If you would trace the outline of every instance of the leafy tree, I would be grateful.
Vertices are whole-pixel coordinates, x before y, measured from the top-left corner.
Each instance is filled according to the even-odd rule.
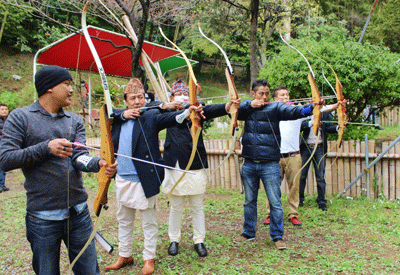
[[[378,44],[382,42],[393,51],[400,52],[400,20],[399,16],[400,12],[400,0],[387,0],[379,3],[376,8],[374,15],[371,20],[368,31],[367,30],[366,38],[374,44]]]
[[[337,22],[337,26],[328,25],[324,18],[315,18],[312,24],[313,28],[306,27],[298,28],[298,38],[290,41],[292,45],[296,46],[309,60],[316,76],[317,84],[325,96],[333,94],[322,75],[322,69],[330,82],[334,85],[335,81],[334,75],[322,60],[309,53],[311,52],[329,62],[336,72],[343,86],[343,92],[348,102],[347,108],[349,119],[353,121],[359,120],[364,109],[368,105],[376,105],[380,109],[390,106],[397,106],[400,102],[400,84],[398,80],[400,76],[400,68],[395,63],[398,57],[387,48],[382,46],[375,46],[368,43],[362,45],[356,42],[349,36],[348,31],[345,27],[346,22]],[[311,92],[307,78],[309,70],[303,58],[296,52],[282,43],[280,50],[269,59],[267,65],[260,71],[260,77],[266,78],[272,86],[285,85],[289,88],[292,98],[310,96]]]

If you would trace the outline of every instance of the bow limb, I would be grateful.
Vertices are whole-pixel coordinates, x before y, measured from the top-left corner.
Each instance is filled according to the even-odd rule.
[[[86,16],[89,0],[83,8],[81,19],[82,31],[89,47],[91,51],[101,78],[101,81],[104,93],[105,103],[101,108],[100,113],[101,146],[100,147],[100,156],[110,165],[115,162],[114,149],[112,141],[111,131],[112,117],[111,119],[112,109],[112,103],[105,71],[104,70],[100,59],[94,46],[87,29]],[[79,258],[90,244],[96,234],[100,219],[101,209],[106,206],[108,201],[107,194],[111,179],[107,177],[105,173],[106,168],[104,165],[98,173],[98,179],[99,187],[94,204],[94,211],[97,217],[92,233],[84,246],[70,265],[68,272],[70,275],[73,267]]]
[[[331,65],[325,60],[309,51],[312,54],[323,61],[326,65],[327,64],[334,74],[335,76],[336,86],[335,84],[336,89],[337,90],[335,90],[322,71],[322,75],[333,91],[337,99],[337,101],[341,102],[345,100],[343,93],[343,87],[337,75],[337,74]],[[347,116],[346,111],[346,107],[341,104],[339,104],[338,109],[338,126],[339,124],[338,134],[337,145],[339,149],[341,145],[343,140],[344,129],[346,121]]]
[[[237,90],[234,81],[234,73],[229,59],[226,53],[221,46],[211,39],[204,34],[201,28],[199,22],[198,28],[201,35],[216,46],[220,50],[224,57],[226,62],[227,68],[226,66],[225,72],[226,80],[227,78],[229,96],[231,100],[237,100],[239,99]],[[239,128],[237,123],[238,115],[238,108],[233,103],[229,110],[231,116],[230,127],[230,132],[233,137],[232,143],[229,150],[227,155],[221,163],[214,170],[211,174],[211,177],[229,158],[234,151],[236,142],[239,138]]]
[[[280,37],[284,43],[290,47],[300,54],[306,62],[308,66],[310,71],[308,75],[308,80],[311,88],[312,98],[313,102],[320,102],[321,100],[321,96],[318,90],[316,83],[315,75],[311,66],[309,62],[305,56],[295,47],[291,45],[286,41],[284,39],[280,31]],[[321,115],[319,107],[319,105],[316,105],[313,110],[314,120],[313,131],[316,136],[318,131],[318,130],[321,120]]]
[[[189,100],[190,106],[195,106],[197,107],[201,105],[197,100],[197,90],[199,86],[196,79],[194,74],[193,69],[189,60],[185,54],[177,45],[167,38],[160,27],[159,28],[160,32],[162,36],[180,52],[186,63],[188,67],[189,75],[189,81],[188,85],[189,91]],[[196,154],[198,142],[201,132],[202,128],[201,123],[201,119],[200,115],[196,112],[192,112],[190,115],[190,119],[192,123],[191,127],[192,141],[193,145],[192,146],[192,151],[187,165],[185,170],[189,170],[194,160]],[[168,201],[169,201],[173,191],[186,174],[182,174],[181,176],[171,189],[168,195]]]
[[[228,84],[228,89],[229,95],[231,100],[235,100],[239,99],[237,90],[234,81],[234,73],[229,59],[226,53],[220,45],[219,45],[214,41],[205,35],[201,29],[200,24],[199,22],[198,27],[199,31],[204,38],[205,38],[212,43],[220,50],[224,57],[227,65],[225,72],[226,77]],[[234,136],[236,131],[238,130],[237,120],[238,116],[238,109],[233,103],[230,108],[229,112],[231,116],[230,131],[231,135]]]

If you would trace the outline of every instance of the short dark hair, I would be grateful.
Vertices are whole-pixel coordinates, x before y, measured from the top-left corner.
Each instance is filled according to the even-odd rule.
[[[267,80],[265,79],[259,79],[255,80],[252,84],[252,91],[256,92],[257,91],[259,87],[264,86],[268,86],[266,87],[270,88],[270,86]]]
[[[2,103],[0,103],[0,107],[4,106],[8,108],[8,106],[6,104]]]
[[[280,85],[276,87],[273,91],[273,97],[274,97],[278,96],[276,94],[277,91],[282,90],[288,90],[286,86]]]

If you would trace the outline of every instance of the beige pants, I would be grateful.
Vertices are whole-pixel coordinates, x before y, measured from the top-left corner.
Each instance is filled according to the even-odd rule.
[[[287,180],[289,191],[288,197],[289,211],[288,217],[290,218],[299,216],[298,210],[299,202],[299,188],[300,174],[298,174],[296,178],[296,182],[294,182],[294,178],[301,168],[302,162],[301,155],[297,154],[296,156],[290,157],[280,159],[281,174],[282,181],[285,175]],[[267,216],[270,216],[270,208],[269,203],[267,198]]]
[[[193,238],[194,244],[200,243],[204,243],[205,233],[205,220],[203,206],[204,194],[197,195],[193,195],[181,196],[172,195],[170,203],[171,207],[169,219],[169,237],[171,242],[180,242],[181,238],[181,227],[182,213],[184,208],[185,202],[185,197],[189,198],[188,199],[191,212],[194,234]]]
[[[118,208],[117,217],[119,225],[119,255],[123,257],[130,257],[132,253],[133,233],[135,216],[136,209],[128,207],[118,203]],[[154,204],[154,206],[143,210],[139,210],[142,216],[142,228],[144,236],[144,241],[143,260],[148,260],[156,258],[156,246],[158,234],[157,215],[156,209]]]

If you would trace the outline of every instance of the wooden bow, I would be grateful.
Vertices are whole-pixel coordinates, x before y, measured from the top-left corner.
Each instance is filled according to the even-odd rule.
[[[87,29],[86,20],[86,15],[89,2],[88,0],[83,9],[81,19],[82,29],[83,33],[94,59],[101,78],[101,81],[104,93],[105,103],[101,108],[100,113],[100,122],[101,138],[100,155],[107,163],[109,166],[115,162],[114,149],[111,133],[112,116],[112,103],[105,71],[104,70],[100,59],[94,46]],[[102,208],[107,209],[107,204],[108,200],[107,195],[111,179],[107,177],[105,173],[106,168],[104,165],[98,173],[98,178],[99,188],[94,203],[94,211],[97,218],[92,233],[87,241],[85,245],[70,265],[68,272],[68,274],[71,274],[73,266],[92,241],[96,234],[97,229],[99,225],[100,216]]]
[[[341,102],[345,100],[342,89],[343,89],[343,87],[335,71],[331,65],[325,60],[320,57],[309,51],[311,54],[315,56],[321,60],[326,64],[327,64],[334,74],[335,76],[336,81],[336,85],[335,90],[333,87],[322,71],[322,74],[325,80],[333,91],[337,99],[337,101]],[[338,126],[339,124],[338,133],[337,145],[339,149],[341,145],[343,140],[344,130],[347,116],[346,112],[346,108],[343,104],[339,104],[338,109]]]
[[[198,29],[202,36],[212,43],[220,50],[224,57],[226,62],[227,66],[225,70],[225,75],[227,80],[229,96],[231,100],[237,100],[239,99],[237,90],[234,81],[234,73],[229,59],[226,53],[221,46],[211,39],[204,34],[201,28],[199,22]],[[232,104],[229,110],[231,116],[230,127],[230,132],[233,137],[233,140],[228,153],[224,160],[220,163],[218,167],[214,169],[214,171],[210,174],[212,175],[228,160],[234,149],[237,139],[239,139],[239,129],[237,121],[238,119],[238,107],[235,106],[235,104]]]
[[[300,54],[306,62],[308,66],[310,71],[308,75],[308,79],[311,89],[312,97],[312,101],[315,102],[321,102],[321,96],[318,90],[316,83],[315,75],[311,66],[309,62],[303,54],[295,47],[291,45],[286,41],[283,38],[281,32],[280,33],[280,37],[285,44],[286,44]],[[316,136],[318,131],[318,130],[321,120],[321,113],[318,105],[316,105],[313,110],[314,122],[313,127],[313,131]]]
[[[193,69],[189,60],[185,54],[177,45],[167,38],[160,27],[159,28],[161,35],[179,51],[187,64],[189,73],[189,80],[188,84],[189,90],[189,100],[190,106],[194,106],[198,107],[200,104],[197,99],[197,91],[200,86],[198,84],[194,74]],[[190,115],[190,119],[192,123],[191,128],[191,133],[193,142],[192,143],[192,151],[187,165],[185,170],[189,170],[192,164],[196,154],[198,141],[202,130],[200,113],[199,115],[197,112],[192,112]],[[168,195],[168,202],[172,193],[176,187],[186,174],[184,172],[181,176],[171,189]]]
[[[285,44],[286,44],[300,54],[306,62],[308,66],[310,71],[308,75],[308,80],[311,88],[312,96],[312,101],[315,102],[321,102],[321,96],[319,92],[316,84],[315,75],[309,62],[305,56],[295,47],[291,45],[286,41],[283,38],[281,32],[280,33],[280,37]],[[320,123],[321,123],[321,114],[320,110],[319,105],[315,105],[313,109],[313,118],[314,116],[313,131],[314,133],[317,137],[315,144],[314,149],[311,153],[310,157],[300,169],[298,173],[295,175],[294,180],[295,182],[297,177],[301,172],[306,165],[310,162],[314,155],[318,146],[317,145],[319,141],[320,137],[320,131],[318,131]]]

